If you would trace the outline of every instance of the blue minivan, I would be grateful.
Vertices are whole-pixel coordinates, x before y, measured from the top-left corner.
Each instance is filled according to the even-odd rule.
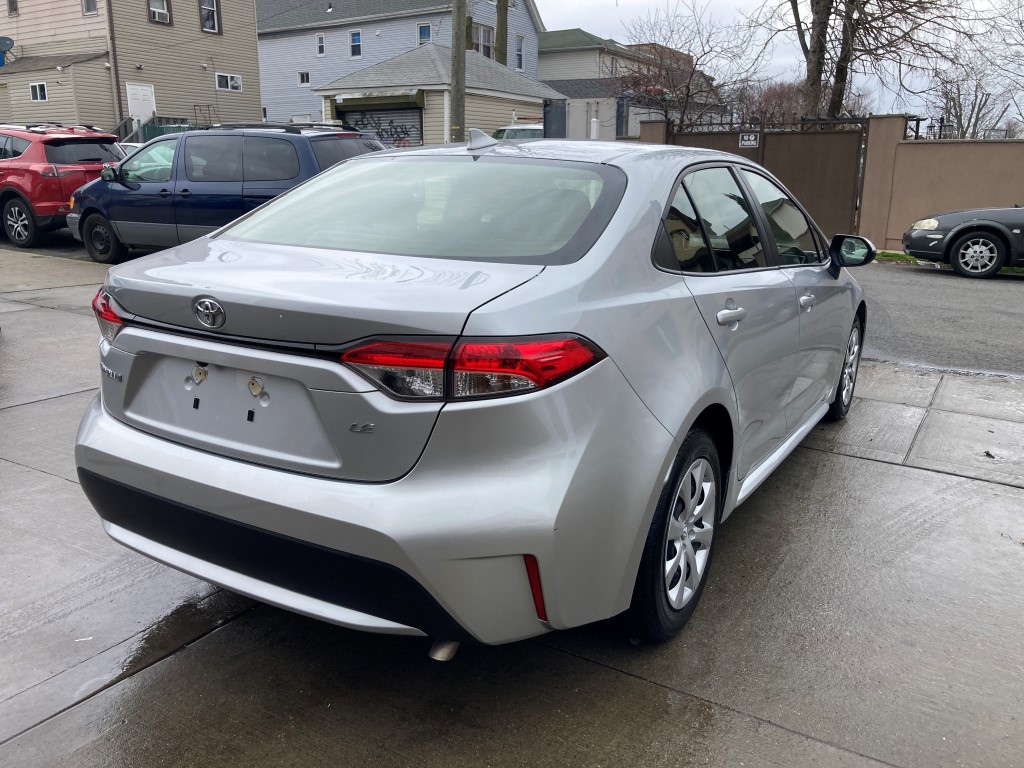
[[[115,166],[103,169],[101,177],[79,188],[72,197],[66,224],[96,262],[113,263],[123,259],[130,248],[162,248],[181,244],[207,234],[344,159],[385,148],[375,137],[333,126],[261,125],[232,128],[227,126],[168,135],[150,141]]]

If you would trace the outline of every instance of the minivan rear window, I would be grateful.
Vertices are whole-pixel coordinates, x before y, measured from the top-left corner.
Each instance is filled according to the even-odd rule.
[[[581,258],[597,241],[616,209],[627,184],[624,172],[614,167],[591,163],[488,156],[445,155],[441,156],[371,155],[343,164],[290,191],[229,228],[223,236],[277,244],[433,258],[532,264],[565,264]]]
[[[52,140],[44,143],[47,162],[58,165],[63,164],[114,162],[120,161],[123,156],[112,139],[74,139]]]
[[[344,138],[335,136],[310,141],[320,170],[324,170],[344,160],[371,152],[380,150],[384,147],[377,140],[366,138]]]

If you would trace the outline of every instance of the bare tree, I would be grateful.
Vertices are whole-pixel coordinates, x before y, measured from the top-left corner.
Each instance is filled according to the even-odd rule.
[[[698,0],[677,0],[673,6],[655,10],[626,24],[626,37],[632,54],[614,60],[623,93],[630,95],[637,104],[652,109],[677,128],[705,121],[713,115],[722,115],[728,112],[723,93],[726,89],[750,78],[758,66],[766,48],[756,42],[757,31],[747,25],[721,22],[709,13],[709,3]]]
[[[802,86],[804,113],[809,116],[823,114],[829,117],[841,117],[855,73],[875,75],[892,90],[914,91],[913,77],[927,74],[943,63],[956,60],[957,49],[948,43],[953,38],[973,38],[988,16],[977,9],[973,0],[765,0],[765,4],[749,20],[753,26],[767,30],[770,38],[790,36],[796,39],[803,56],[805,68]]]
[[[941,116],[944,129],[942,138],[978,139],[988,137],[986,132],[998,128],[1003,123],[1013,104],[1013,91],[1005,77],[993,69],[989,59],[982,54],[976,53],[965,57],[958,63],[933,72],[926,102],[929,113]]]
[[[774,122],[793,121],[801,116],[802,104],[801,83],[792,81],[753,81],[740,84],[729,90],[729,101],[735,114],[743,124],[756,120]]]

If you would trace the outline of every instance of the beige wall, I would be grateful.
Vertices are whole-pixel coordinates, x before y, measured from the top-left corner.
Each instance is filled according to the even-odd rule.
[[[3,35],[13,38],[16,42],[15,53],[20,56],[40,55],[52,53],[87,52],[106,49],[107,33],[107,0],[97,0],[97,14],[84,15],[81,0],[18,0],[19,13],[9,16],[6,2],[0,3],[0,27]],[[62,48],[54,43],[72,41],[71,49]],[[79,44],[85,47],[74,47]]]
[[[77,122],[77,114],[72,72],[66,69],[61,73],[51,70],[44,72],[22,72],[9,75],[4,79],[8,87],[11,106],[11,118],[15,123],[34,122]],[[47,102],[31,101],[30,83],[46,82]]]
[[[154,24],[148,20],[147,3],[117,0],[113,6],[114,32],[122,114],[126,116],[128,109],[125,82],[148,83],[154,86],[157,115],[193,118],[196,105],[211,105],[220,121],[259,121],[261,117],[260,89],[253,0],[221,0],[222,34],[206,33],[200,29],[199,6],[197,0],[177,0],[171,4],[173,25]],[[214,77],[217,72],[241,76],[243,89],[240,93],[216,90]]]
[[[89,61],[77,63],[71,67],[73,85],[76,96],[77,122],[98,127],[107,130],[112,130],[118,122],[113,94],[111,72],[106,66],[107,58],[100,58]]]
[[[876,131],[874,119],[870,129],[860,232],[881,248],[902,251],[902,235],[914,221],[932,214],[969,208],[990,207],[1010,207],[1018,203],[1024,205],[1024,192],[1016,169],[1024,167],[1024,140],[995,141],[902,141],[902,118],[898,135],[894,138],[891,131]]]
[[[444,91],[426,91],[423,112],[423,142],[427,145],[444,143]]]
[[[533,102],[470,94],[466,95],[466,128],[476,128],[488,134],[501,127],[511,124],[514,109],[518,123],[537,118],[543,119],[543,103],[539,100]]]

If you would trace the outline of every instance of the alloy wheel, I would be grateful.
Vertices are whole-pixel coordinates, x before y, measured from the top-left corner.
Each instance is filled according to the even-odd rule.
[[[677,488],[665,535],[663,571],[666,596],[671,607],[679,611],[691,600],[698,589],[709,562],[717,505],[717,492],[714,470],[707,459],[699,458],[683,473]]]
[[[860,342],[860,327],[855,323],[851,331],[846,354],[844,361],[840,384],[840,392],[844,407],[848,407],[852,399],[859,364]]]
[[[29,234],[29,223],[28,216],[24,210],[18,205],[14,205],[9,208],[6,219],[6,229],[10,238],[19,242],[27,239]]]
[[[988,239],[979,237],[967,241],[960,249],[957,255],[958,262],[964,271],[971,273],[979,274],[990,270],[998,259],[998,250],[996,244]]]

